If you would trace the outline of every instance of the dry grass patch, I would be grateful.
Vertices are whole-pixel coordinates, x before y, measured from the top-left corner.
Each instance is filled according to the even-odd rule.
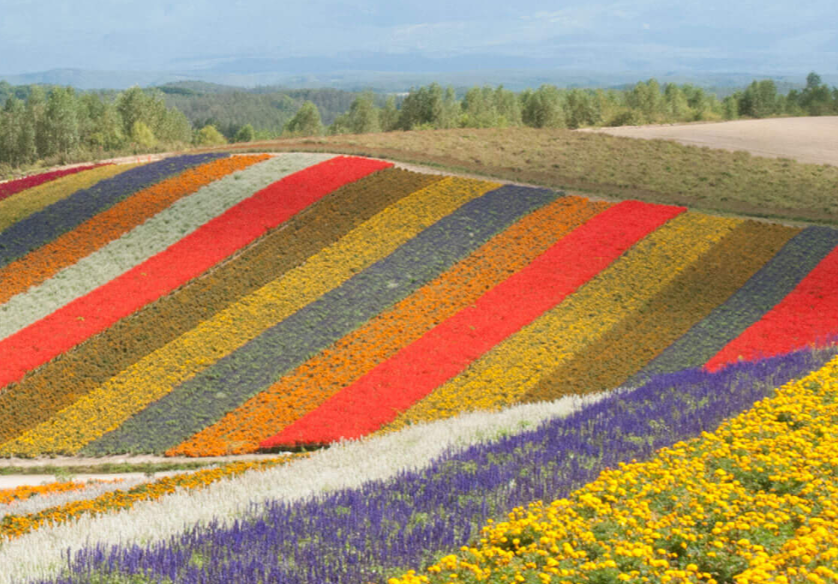
[[[312,150],[358,154],[435,166],[502,179],[581,191],[617,198],[686,205],[703,210],[835,224],[838,220],[838,167],[799,163],[791,160],[756,157],[744,152],[733,152],[685,145],[663,140],[642,140],[594,133],[524,128],[435,130],[290,139],[251,143],[240,147],[255,150]]]

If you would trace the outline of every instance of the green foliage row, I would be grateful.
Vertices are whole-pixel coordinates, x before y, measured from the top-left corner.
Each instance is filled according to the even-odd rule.
[[[324,125],[331,125],[338,116],[348,111],[358,93],[328,88],[308,89],[289,89],[277,87],[259,87],[247,90],[198,82],[179,82],[158,87],[164,94],[166,104],[183,112],[194,128],[201,128],[207,125],[213,125],[229,140],[237,142],[242,141],[235,136],[248,123],[255,129],[255,139],[271,139],[281,136],[286,125],[305,102],[309,101],[316,105]],[[376,105],[383,106],[385,97],[376,95]]]

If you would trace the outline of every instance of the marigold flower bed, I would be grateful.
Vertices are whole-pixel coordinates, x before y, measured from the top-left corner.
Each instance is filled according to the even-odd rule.
[[[0,293],[0,304],[55,275],[58,271],[71,265],[137,226],[178,200],[217,179],[267,159],[267,155],[255,156],[236,156],[211,162],[191,169],[137,193],[92,218],[75,229],[0,269],[0,279],[3,283]]]
[[[315,200],[345,183],[381,168],[383,163],[356,164],[350,159],[335,163],[338,168],[317,165],[301,176],[266,187],[153,257],[86,295],[66,305],[28,327],[0,342],[0,387],[19,379],[29,370],[64,352],[93,335],[103,331],[117,321],[187,282],[277,225]],[[308,166],[315,155],[302,155],[301,159],[291,163],[291,172],[299,171]],[[289,192],[296,193],[301,183],[309,186],[298,197],[290,198],[291,204],[285,203]],[[284,161],[262,163],[276,166],[274,173],[279,174]]]
[[[742,412],[790,379],[802,378],[835,355],[834,350],[828,353],[807,351],[754,363],[740,363],[716,373],[694,370],[659,377],[634,392],[622,392],[532,429],[508,430],[495,437],[443,449],[436,459],[413,470],[385,469],[392,458],[413,466],[400,452],[409,446],[420,454],[428,441],[436,446],[434,426],[418,427],[402,442],[397,433],[375,439],[378,449],[363,449],[363,443],[348,443],[313,454],[311,459],[300,463],[309,473],[295,479],[295,465],[240,480],[226,495],[246,501],[249,487],[265,501],[265,486],[273,483],[283,500],[263,503],[239,519],[214,522],[202,519],[196,527],[145,542],[134,540],[120,546],[98,536],[96,543],[73,553],[62,574],[42,581],[69,583],[93,573],[116,581],[140,575],[145,578],[187,583],[233,581],[241,583],[276,581],[292,584],[336,584],[385,581],[411,567],[424,566],[472,541],[487,519],[505,517],[507,512],[532,500],[564,496],[594,480],[605,468],[616,468],[618,463],[649,459],[659,449],[714,429],[726,418]],[[448,436],[458,419],[450,419],[437,431]],[[313,482],[326,486],[323,493],[311,494],[307,485]],[[331,463],[336,459],[349,459],[341,474]],[[399,451],[378,452],[390,441]],[[218,498],[207,497],[204,504],[222,505]],[[333,486],[347,483],[359,486],[334,490]],[[363,481],[363,476],[386,477]],[[143,533],[132,525],[131,533]],[[144,521],[154,521],[147,512]],[[67,538],[75,532],[62,531]]]
[[[463,373],[437,388],[425,398],[400,414],[387,428],[391,430],[424,420],[453,415],[472,409],[497,409],[519,402],[541,379],[574,355],[582,352],[593,342],[605,335],[627,317],[640,310],[681,271],[694,262],[736,226],[738,220],[720,219],[688,212],[676,216],[641,240],[554,308],[549,310],[523,329],[499,343]],[[596,231],[586,234],[597,242]]]
[[[283,172],[277,173],[277,166],[284,164],[276,159],[262,163],[230,176],[216,180],[159,211],[146,221],[64,268],[47,281],[16,296],[0,306],[0,338],[5,338],[52,314],[76,300],[105,286],[114,286],[118,278],[143,264],[145,268],[149,268],[149,262],[168,248],[180,243],[188,236],[200,239],[202,233],[223,214],[269,184]],[[170,179],[160,192],[176,191],[181,187]],[[122,207],[137,196],[144,198],[142,191],[103,213],[108,215],[116,207]],[[172,260],[179,259],[175,253]]]
[[[732,296],[668,347],[629,382],[637,383],[655,374],[673,372],[683,369],[702,366],[777,304],[797,286],[809,272],[817,266],[838,244],[838,230],[821,227],[808,227],[794,237]]]
[[[440,384],[463,371],[472,361],[558,303],[643,237],[684,209],[636,203],[620,203],[602,212],[561,240],[517,273],[488,291],[471,306],[457,313],[312,412],[261,444],[264,448],[311,443],[328,443],[342,438],[355,438],[374,431],[427,395]],[[575,270],[560,270],[577,256],[597,258],[579,265]]]
[[[357,327],[389,305],[400,300],[466,255],[521,216],[555,199],[557,195],[553,191],[502,187],[476,197],[417,234],[386,257],[375,262],[306,306],[299,299],[311,293],[316,284],[304,285],[287,278],[278,294],[264,294],[264,301],[252,304],[251,311],[257,314],[262,302],[270,302],[274,312],[285,303],[286,290],[293,290],[296,311],[216,363],[166,394],[125,424],[86,449],[87,453],[121,452],[137,445],[143,449],[164,451],[175,446],[208,424],[213,423],[257,393],[267,388],[280,376]],[[472,182],[475,195],[491,187],[491,183]],[[267,315],[258,317],[261,326],[275,322],[274,318]],[[248,327],[238,318],[235,323],[238,332],[245,333]],[[206,394],[215,396],[214,401],[205,400]],[[168,424],[163,421],[176,419],[178,424]],[[388,230],[388,246],[394,234]],[[325,283],[324,273],[317,276]],[[303,267],[313,269],[313,262]],[[375,250],[367,241],[369,251]],[[428,207],[439,212],[438,206]],[[343,269],[349,265],[344,259]]]
[[[198,455],[253,452],[257,450],[260,442],[314,409],[338,391],[360,377],[460,309],[472,303],[485,291],[526,265],[564,235],[610,205],[603,203],[593,203],[577,197],[564,197],[523,218],[437,278],[314,357],[219,421],[167,453],[171,455]]]
[[[732,341],[706,364],[712,370],[739,359],[749,360],[786,353],[803,347],[813,342],[825,342],[834,338],[838,329],[838,296],[835,292],[838,287],[838,248],[828,255],[776,306],[742,334]]]
[[[39,328],[35,330],[31,327],[0,343],[0,356],[5,351],[15,351],[15,342],[25,343],[33,360],[43,361],[46,348],[51,356],[59,353],[184,283],[291,216],[343,184],[386,166],[379,161],[359,162],[349,158],[337,158],[296,173],[260,191],[154,257],[93,292],[38,322]],[[48,451],[71,452],[114,427],[112,418],[103,417],[98,407],[109,402],[109,393],[100,400],[88,394],[38,428],[33,428],[15,440],[0,447],[0,452],[8,454],[31,454],[42,452],[47,444]],[[137,409],[138,402],[145,406],[148,402],[144,398],[120,388],[116,395],[122,396],[121,409],[112,404],[123,420]],[[79,432],[79,420],[86,420],[83,432]],[[56,339],[55,330],[62,332]],[[77,315],[81,312],[84,316],[79,320]],[[20,350],[15,354],[21,360]]]
[[[834,479],[838,454],[838,358],[821,369],[780,389],[776,396],[758,402],[750,410],[722,424],[715,432],[663,449],[649,462],[634,462],[604,471],[597,480],[563,498],[546,504],[539,501],[513,510],[507,520],[488,524],[481,532],[479,542],[428,567],[421,575],[414,572],[388,580],[389,584],[410,584],[459,581],[554,581],[559,583],[612,581],[635,582],[804,582],[823,583],[838,580],[838,554],[834,539],[838,529],[838,482]]]
[[[289,219],[286,229],[274,230],[203,278],[193,280],[183,287],[145,307],[129,319],[120,320],[108,329],[48,363],[17,384],[10,385],[0,401],[0,439],[5,441],[45,420],[51,415],[216,313],[304,261],[379,211],[409,194],[438,181],[439,177],[388,169],[347,185],[315,203],[306,211]]]
[[[113,490],[93,499],[76,501],[27,515],[7,515],[0,519],[0,544],[3,540],[18,538],[46,524],[56,525],[73,521],[85,515],[96,515],[125,511],[140,502],[158,499],[181,489],[200,489],[219,480],[239,475],[250,470],[262,470],[286,463],[307,455],[303,453],[258,461],[244,461],[225,464],[218,467],[170,476],[126,490]]]
[[[80,501],[87,501],[95,499],[109,492],[117,490],[129,490],[142,484],[154,481],[151,477],[143,476],[139,477],[121,478],[110,480],[89,480],[84,483],[77,482],[51,483],[56,484],[76,485],[79,487],[61,490],[48,490],[33,497],[0,505],[0,520],[7,516],[20,516],[33,515],[49,509]]]
[[[799,229],[753,221],[748,221],[738,225],[718,243],[683,271],[645,306],[624,319],[604,336],[553,371],[528,392],[523,401],[539,401],[561,395],[599,391],[619,386],[701,320],[743,286],[749,278],[783,247],[787,240],[798,233]]]
[[[68,481],[56,481],[45,485],[31,486],[32,485],[18,487],[11,489],[0,490],[0,505],[6,505],[12,502],[22,501],[34,496],[42,496],[47,494],[78,490],[82,490],[88,486],[84,483]]]
[[[72,229],[135,192],[153,184],[169,176],[175,175],[187,169],[226,155],[214,154],[188,155],[166,159],[137,167],[100,182],[84,191],[79,191],[11,225],[0,233],[0,267],[4,266]]]

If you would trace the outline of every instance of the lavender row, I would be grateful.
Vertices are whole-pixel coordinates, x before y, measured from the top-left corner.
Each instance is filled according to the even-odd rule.
[[[696,369],[655,377],[638,390],[617,393],[566,418],[550,421],[533,430],[445,455],[423,470],[403,473],[393,480],[367,482],[362,488],[344,490],[294,504],[274,502],[254,509],[252,515],[225,528],[215,524],[196,527],[173,539],[153,546],[99,546],[80,551],[68,560],[69,570],[53,582],[64,584],[90,581],[99,575],[134,576],[148,582],[204,583],[209,582],[270,582],[287,584],[350,583],[384,580],[410,566],[422,565],[467,543],[487,520],[536,499],[550,500],[564,496],[595,478],[605,467],[616,467],[619,462],[649,458],[658,449],[716,428],[723,420],[740,413],[784,383],[822,366],[836,350],[803,351],[754,363],[740,363],[713,374]]]
[[[191,167],[229,155],[221,152],[168,158],[131,169],[79,191],[12,225],[0,233],[0,268],[53,240],[134,193],[166,178],[178,174]]]
[[[83,451],[90,455],[132,451],[163,451],[176,445],[236,408],[284,374],[393,304],[401,300],[454,264],[524,215],[556,199],[559,195],[551,190],[509,186],[503,186],[469,202],[423,231],[383,259],[377,262],[184,383],[116,429],[87,446]]]
[[[809,227],[794,237],[769,261],[726,301],[688,331],[627,382],[632,385],[637,385],[654,375],[703,366],[726,345],[773,308],[799,284],[838,243],[838,230],[825,227]]]

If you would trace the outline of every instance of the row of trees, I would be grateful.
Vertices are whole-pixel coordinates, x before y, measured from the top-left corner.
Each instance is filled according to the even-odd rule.
[[[115,99],[109,100],[96,93],[77,94],[72,88],[55,87],[47,94],[41,87],[32,86],[24,102],[13,95],[7,99],[0,114],[0,162],[15,167],[46,159],[57,160],[122,152],[127,149],[147,151],[159,145],[165,146],[184,145],[193,141],[193,131],[189,122],[181,112],[166,107],[161,95],[134,88],[118,94]]]
[[[757,118],[767,117],[775,115],[807,116],[833,115],[838,114],[838,88],[829,88],[816,73],[812,72],[807,77],[806,87],[801,90],[791,89],[786,96],[779,94],[775,84],[772,80],[754,81],[743,91],[737,92],[728,98],[732,103],[736,115]]]
[[[517,94],[502,87],[473,87],[459,100],[452,88],[443,88],[436,83],[410,91],[398,108],[394,96],[389,97],[383,107],[376,107],[374,94],[366,93],[355,99],[349,110],[327,127],[320,124],[314,104],[306,103],[285,129],[293,133],[314,134],[324,133],[335,134],[420,129],[474,128],[525,126],[540,128],[578,128],[583,126],[640,124],[645,123],[723,119],[723,108],[717,97],[691,85],[677,86],[670,83],[662,89],[655,80],[638,83],[629,91],[605,90],[560,89],[549,84]]]
[[[779,115],[821,115],[838,114],[838,88],[829,88],[816,73],[808,75],[806,87],[802,91],[792,90],[786,95],[779,94],[773,80],[755,81],[745,89],[720,100],[713,94],[691,84],[678,85],[669,83],[662,87],[654,78],[625,90],[606,90],[560,89],[550,84],[516,94],[503,88],[477,87],[469,89],[461,99],[457,99],[453,88],[444,89],[437,84],[411,90],[397,110],[395,99],[391,96],[383,107],[376,107],[371,92],[356,98],[348,112],[338,117],[329,128],[322,128],[315,123],[305,126],[310,133],[327,132],[333,134],[419,129],[476,128],[520,126],[543,128],[577,128],[587,126],[612,126],[699,121],[728,120],[744,117],[758,118]],[[313,120],[314,114],[308,110],[305,118]]]
[[[472,87],[459,97],[452,88],[443,88],[437,83],[413,89],[398,99],[392,95],[386,98],[368,92],[356,96],[343,114],[328,113],[332,123],[324,124],[317,103],[306,99],[292,116],[288,110],[289,95],[276,105],[282,115],[273,119],[271,129],[247,122],[247,115],[231,114],[219,132],[210,118],[197,130],[180,109],[167,106],[167,94],[135,87],[120,93],[108,92],[76,94],[72,88],[53,88],[48,93],[40,86],[29,86],[23,94],[7,85],[2,88],[8,96],[0,114],[0,164],[17,168],[43,159],[94,158],[98,155],[182,147],[187,144],[217,145],[232,141],[245,142],[282,135],[302,136],[420,129],[477,128],[523,126],[538,128],[577,128],[587,126],[611,126],[762,117],[778,115],[819,115],[838,114],[838,89],[827,87],[816,73],[809,74],[805,88],[781,95],[772,80],[756,81],[722,100],[691,84],[661,86],[654,78],[623,90],[560,89],[548,84],[516,94],[502,87]],[[236,108],[235,93],[228,93],[228,108]],[[327,103],[346,98],[345,92],[338,92]],[[316,96],[303,93],[295,98]]]

